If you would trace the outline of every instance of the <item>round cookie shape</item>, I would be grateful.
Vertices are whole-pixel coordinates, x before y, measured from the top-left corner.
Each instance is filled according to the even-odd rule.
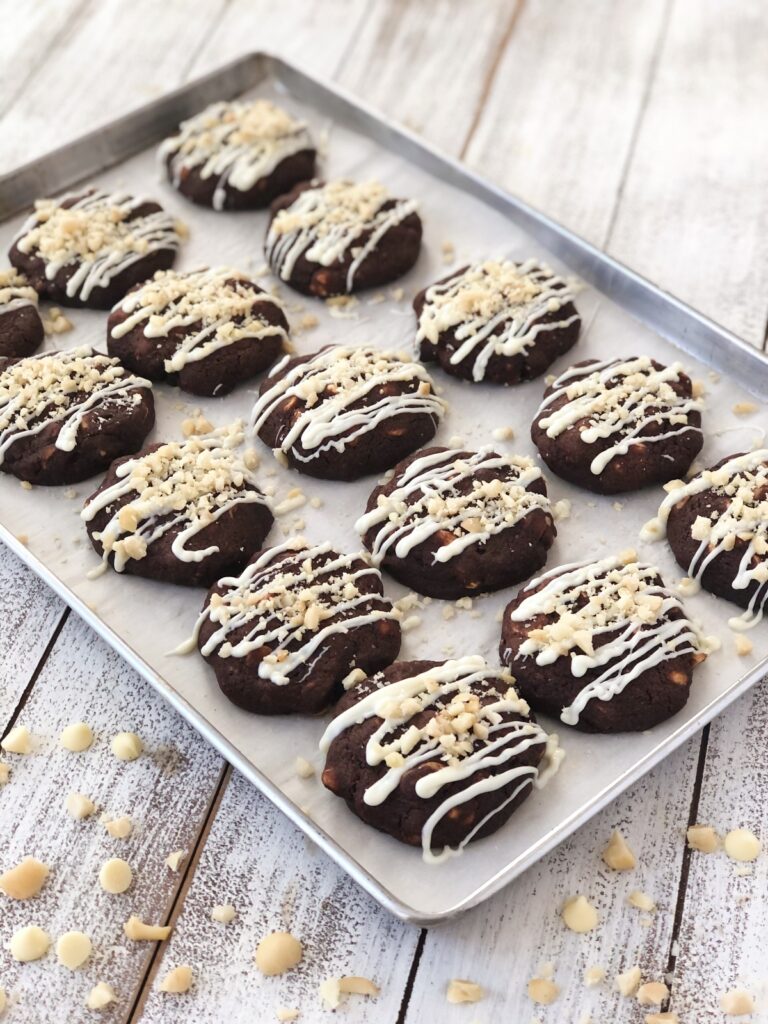
[[[428,442],[434,435],[446,405],[436,394],[427,370],[404,355],[365,347],[356,348],[328,346],[310,356],[284,357],[262,383],[251,417],[252,430],[287,464],[305,474],[326,479],[352,480],[390,468],[405,456]]]
[[[574,563],[561,566],[528,583],[507,606],[503,615],[500,659],[515,675],[517,688],[531,706],[583,731],[608,733],[645,730],[675,715],[687,702],[694,668],[715,648],[715,642],[703,637],[698,627],[687,618],[680,599],[666,588],[656,567],[611,557],[596,562]]]
[[[379,182],[355,183],[344,179],[325,184],[315,181],[300,185],[272,204],[272,216],[265,243],[266,258],[277,277],[302,293],[326,298],[384,285],[404,275],[415,263],[420,251],[422,228],[416,201],[391,198]]]
[[[445,372],[465,380],[510,385],[536,378],[576,343],[582,323],[573,301],[573,291],[566,281],[535,258],[521,263],[490,260],[463,268],[420,292],[413,302],[417,320],[416,346],[422,360],[438,362]]]
[[[547,388],[531,427],[531,437],[548,467],[562,478],[599,494],[623,493],[683,476],[702,447],[701,400],[694,397],[692,383],[679,362],[667,367],[646,356],[603,361],[587,360],[570,367]]]
[[[435,862],[460,852],[467,843],[497,831],[535,787],[542,785],[558,767],[561,756],[555,736],[548,737],[515,691],[512,676],[503,669],[489,666],[481,656],[469,656],[446,662],[419,661],[399,662],[354,686],[337,705],[336,713],[321,739],[320,748],[327,757],[321,781],[363,821],[405,843],[422,847],[424,859]]]
[[[127,372],[118,361],[84,346],[61,352],[49,352],[15,361],[0,359],[0,470],[33,484],[60,485],[78,482],[106,469],[115,458],[137,451],[154,424],[154,404],[150,381]]]
[[[264,208],[298,183],[312,178],[315,171],[316,151],[305,123],[296,120],[284,110],[267,100],[259,99],[252,101],[215,102],[196,115],[182,122],[177,133],[165,140],[159,147],[158,157],[172,185],[192,202],[220,211]]]
[[[396,465],[392,478],[372,490],[365,513],[355,524],[375,565],[385,569],[400,582],[422,594],[447,600],[497,590],[521,581],[543,566],[556,534],[543,475],[530,459],[518,456],[502,456],[487,447],[475,452],[444,448],[425,448]]]
[[[257,554],[239,576],[220,579],[208,594],[194,633],[199,650],[213,668],[220,688],[232,702],[249,711],[262,714],[298,713],[313,714],[323,711],[343,693],[343,681],[357,669],[370,674],[392,663],[400,650],[401,631],[396,610],[384,596],[380,573],[359,555],[339,554],[328,542],[314,545],[301,538],[296,538]]]
[[[171,268],[181,241],[176,221],[155,202],[121,192],[109,193],[91,186],[84,191],[70,193],[59,198],[36,201],[33,212],[15,237],[9,255],[11,263],[24,273],[39,294],[68,306],[108,310],[136,284],[149,278],[158,270]]]
[[[0,358],[18,359],[31,355],[44,341],[44,329],[38,309],[38,296],[24,275],[14,267],[0,270]]]
[[[114,462],[102,484],[86,501],[81,515],[94,548],[115,571],[191,586],[211,586],[220,576],[240,571],[254,551],[259,550],[272,525],[273,517],[266,499],[234,448],[242,441],[242,432],[233,426],[205,437],[192,437],[184,442],[155,443],[134,455]]]
[[[673,554],[691,579],[713,594],[731,601],[745,609],[744,615],[729,619],[728,624],[732,629],[745,630],[761,621],[768,603],[768,449],[762,449],[734,455],[703,471],[688,482],[674,481],[667,485],[668,494],[661,505],[658,516],[643,528],[642,536],[646,539],[659,539],[665,531]]]
[[[282,352],[288,341],[288,324],[280,303],[242,273],[227,267],[190,272],[160,271],[150,280],[132,290],[111,310],[107,330],[108,351],[131,369],[155,380],[166,380],[193,394],[215,396],[224,394],[268,368]]]

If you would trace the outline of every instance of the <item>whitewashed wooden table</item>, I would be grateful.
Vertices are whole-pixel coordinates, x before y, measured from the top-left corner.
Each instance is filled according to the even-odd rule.
[[[33,853],[53,866],[51,881],[33,904],[2,900],[0,982],[12,995],[8,1019],[31,1024],[95,1019],[84,1007],[85,993],[100,979],[113,983],[120,1000],[100,1018],[107,1021],[259,1023],[275,1019],[276,1006],[300,1007],[303,1022],[329,1020],[316,995],[320,981],[336,974],[366,974],[382,987],[377,1001],[351,996],[337,1013],[344,1021],[392,1024],[440,1022],[636,1022],[647,1012],[612,989],[613,975],[637,962],[651,979],[669,974],[673,1009],[685,1024],[723,1021],[717,998],[736,983],[758,995],[756,1020],[768,1020],[766,855],[745,875],[723,856],[689,855],[682,836],[688,823],[701,820],[724,831],[741,824],[768,838],[767,700],[764,686],[755,689],[574,837],[490,902],[442,929],[422,930],[394,921],[314,849],[9,552],[0,554],[0,726],[25,723],[39,739],[34,755],[10,756],[12,780],[0,793],[0,867]],[[214,0],[194,5],[178,0],[0,0],[0,172],[31,158],[249,49],[268,48],[342,85],[578,232],[759,347],[765,345],[768,316],[768,24],[763,0],[292,0]],[[91,933],[95,952],[86,969],[72,973],[47,960],[18,966],[3,947],[16,927],[35,921],[55,936],[73,927]],[[302,938],[307,952],[298,971],[264,980],[252,965],[253,949],[264,932],[284,926]],[[137,828],[127,840],[110,839],[98,823],[73,822],[63,811],[64,797],[72,789],[87,793],[107,812],[133,815]],[[602,926],[585,937],[566,932],[558,915],[562,900],[583,891],[600,909]],[[614,827],[622,829],[641,861],[632,875],[608,873],[598,856]],[[107,897],[96,884],[99,864],[117,854],[132,862],[137,880],[128,894]],[[125,942],[121,926],[130,913],[175,926],[163,947]],[[56,748],[61,727],[77,719],[92,723],[98,738],[90,753],[75,756]],[[551,1007],[536,1007],[526,997],[526,983],[548,961],[562,993]],[[150,754],[123,766],[109,754],[109,736],[122,729],[137,730]],[[195,990],[181,997],[158,993],[157,977],[182,962],[196,971]],[[444,989],[453,976],[476,980],[488,993],[476,1006],[448,1006]],[[650,919],[625,904],[632,888],[644,889],[659,905]],[[581,975],[591,963],[605,966],[610,983],[587,990]],[[211,906],[229,901],[239,912],[227,927],[209,920]],[[192,855],[179,875],[165,867],[166,854],[183,847]]]

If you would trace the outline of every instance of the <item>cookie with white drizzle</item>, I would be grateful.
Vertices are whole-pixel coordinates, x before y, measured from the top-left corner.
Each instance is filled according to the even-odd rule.
[[[265,244],[266,257],[276,276],[301,293],[326,298],[384,285],[404,275],[416,262],[421,247],[422,227],[415,200],[391,198],[386,189],[377,182],[355,183],[347,179],[325,183],[314,181],[302,184],[274,202]]]
[[[573,301],[573,290],[567,282],[539,260],[530,259],[521,263],[491,260],[465,267],[426,288],[415,297],[413,304],[417,320],[416,346],[422,360],[438,362],[445,372],[465,380],[510,385],[537,377],[576,343],[582,322]]]
[[[422,594],[448,600],[498,589],[520,582],[544,565],[556,532],[542,473],[530,458],[499,454],[487,447],[476,452],[436,447],[421,450],[395,466],[392,477],[375,488],[369,498],[365,514],[355,524],[374,562],[404,584]]]
[[[423,366],[401,353],[385,352],[369,346],[356,348],[327,346],[315,354],[282,359],[263,382],[251,416],[252,429],[282,461],[305,474],[326,479],[352,480],[390,468],[405,456],[432,440],[446,405],[435,393],[431,379]]]
[[[69,193],[59,198],[39,200],[14,239],[9,255],[11,263],[24,273],[39,295],[68,306],[109,309],[136,284],[149,278],[158,270],[171,268],[182,240],[177,223],[157,202],[120,192],[109,193],[94,186],[81,191]]]
[[[108,350],[130,368],[155,380],[166,380],[193,394],[219,396],[267,369],[288,345],[288,325],[281,303],[242,273],[230,268],[223,267],[189,272],[160,271],[150,280],[132,290],[114,307],[108,320],[107,335]]]
[[[548,736],[531,715],[527,704],[515,691],[513,677],[505,670],[488,665],[481,656],[469,656],[446,662],[417,661],[397,662],[382,672],[355,685],[340,701],[319,745],[327,759],[321,780],[363,821],[405,843],[422,847],[424,859],[434,863],[461,852],[467,843],[494,833],[535,788],[541,787],[558,768],[562,755],[555,736]]]
[[[673,716],[686,704],[695,667],[718,645],[717,641],[703,636],[698,626],[688,619],[679,597],[666,588],[656,567],[611,556],[596,562],[575,563],[557,567],[528,583],[508,605],[503,615],[500,657],[515,675],[519,692],[535,709],[558,717],[565,723],[585,731],[606,733],[645,730]]]
[[[34,484],[61,485],[81,481],[106,469],[115,458],[137,451],[154,424],[154,404],[150,381],[128,373],[117,360],[84,346],[61,352],[48,352],[14,361],[0,358],[0,470]]]
[[[384,595],[380,573],[360,555],[339,554],[329,543],[313,544],[300,537],[258,553],[238,576],[224,577],[209,591],[192,639],[213,669],[222,692],[236,705],[259,714],[301,713],[316,714],[328,707],[344,692],[344,681],[357,670],[370,674],[390,664],[398,655],[401,638],[399,615]]]
[[[268,100],[257,99],[250,101],[222,101],[211,104],[198,114],[182,122],[176,134],[164,140],[158,151],[158,158],[173,186],[194,203],[219,211],[263,208],[298,183],[312,178],[315,171],[316,150],[306,125]]]
[[[667,481],[685,473],[702,447],[701,398],[694,397],[692,383],[679,362],[666,366],[645,355],[623,359],[581,361],[560,374],[547,389],[531,426],[531,436],[546,464],[561,478],[599,494],[620,493]]]
[[[744,615],[729,619],[728,624],[732,629],[746,630],[762,620],[768,601],[768,449],[733,455],[702,471],[687,483],[681,480],[670,482],[656,518],[647,523],[642,532],[644,539],[658,539],[666,533],[672,552],[689,577],[687,590],[693,591],[699,586],[744,608]]]
[[[0,270],[0,357],[16,359],[31,355],[44,341],[44,329],[38,309],[38,295],[25,276],[12,266],[11,268]]]
[[[207,435],[192,437],[183,442],[154,443],[132,456],[115,461],[98,489],[87,498],[81,515],[94,548],[115,571],[183,585],[210,586],[222,575],[239,572],[253,553],[261,548],[274,519],[266,498],[235,448],[243,441],[240,423]]]

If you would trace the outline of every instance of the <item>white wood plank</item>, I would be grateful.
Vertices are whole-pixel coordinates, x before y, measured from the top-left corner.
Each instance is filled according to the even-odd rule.
[[[352,974],[372,978],[382,991],[376,1000],[349,995],[337,1015],[350,1022],[395,1022],[420,930],[392,919],[294,828],[242,777],[234,774],[225,793],[199,861],[174,932],[165,950],[141,1017],[144,1024],[181,1024],[192,1019],[198,1024],[274,1021],[276,1007],[299,1008],[303,1022],[331,1019],[322,1008],[317,987],[326,978]],[[253,963],[254,951],[263,935],[275,930],[292,932],[304,943],[304,958],[297,969],[279,977],[264,978]],[[178,964],[190,964],[195,974],[194,990],[182,998],[158,992],[157,980]],[[236,907],[237,918],[227,926],[210,920],[212,906],[229,903]],[[321,785],[317,778],[306,781],[307,787]]]
[[[18,720],[30,729],[37,743],[33,755],[4,755],[12,765],[11,781],[0,791],[0,864],[4,870],[30,854],[51,865],[52,873],[39,897],[20,903],[3,896],[0,935],[0,976],[13,1006],[8,1018],[23,1024],[79,1024],[94,1018],[84,1005],[89,988],[102,979],[114,985],[120,1002],[100,1019],[111,1022],[125,1020],[153,949],[150,943],[129,943],[122,933],[122,924],[133,912],[154,923],[166,919],[181,878],[165,867],[165,857],[175,849],[191,849],[222,771],[222,760],[116,655],[74,616],[69,617]],[[91,935],[95,949],[89,963],[74,973],[59,966],[52,951],[41,961],[19,965],[11,959],[6,943],[16,929],[29,923],[41,926],[55,939],[66,930],[79,929]],[[113,816],[128,814],[135,820],[135,834],[124,840],[110,838],[96,816],[75,822],[63,809],[64,798],[72,789],[90,796],[101,810]],[[134,872],[133,886],[121,896],[107,895],[98,885],[98,872],[103,861],[117,855],[130,862]],[[66,724],[81,720],[91,725],[97,737],[91,750],[76,755],[58,747],[58,735]],[[145,753],[133,763],[120,762],[110,753],[110,737],[122,730],[136,731],[145,741]]]
[[[615,975],[639,963],[646,978],[661,979],[667,966],[683,851],[680,823],[687,818],[698,752],[698,739],[694,739],[493,900],[450,925],[430,931],[418,967],[405,1021],[410,1024],[436,1019],[452,1024],[476,1018],[480,1021],[503,1020],[522,1024],[535,1018],[550,1023],[577,1024],[585,1013],[595,1021],[639,1022],[636,1004],[621,997],[614,987]],[[559,917],[563,902],[581,893],[598,908],[601,922],[595,931],[580,936],[567,930]],[[632,872],[613,872],[603,862],[600,856],[615,827],[621,830],[639,860]],[[538,1007],[527,997],[527,983],[550,962],[561,994],[551,1008]],[[452,978],[468,979],[481,985],[487,994],[478,1007],[450,1006],[445,1001],[446,986]],[[658,902],[658,910],[648,917],[626,903],[629,892],[643,889]],[[592,965],[603,966],[609,979],[592,990],[584,987],[583,970]],[[530,798],[547,799],[546,789]],[[515,828],[513,817],[506,828]]]
[[[762,346],[768,319],[768,194],[765,188],[765,168],[768,163],[768,75],[768,37],[764,5],[758,0],[727,4],[714,0],[676,0],[609,246],[611,253],[756,345]]]

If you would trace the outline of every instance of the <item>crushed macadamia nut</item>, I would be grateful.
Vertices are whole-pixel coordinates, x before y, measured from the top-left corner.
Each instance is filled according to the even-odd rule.
[[[302,960],[303,950],[301,942],[288,932],[273,932],[262,939],[257,947],[255,955],[256,966],[266,976],[272,976],[281,974],[295,967]]]
[[[584,982],[587,987],[593,987],[599,984],[605,980],[606,973],[603,967],[596,965],[584,969]]]
[[[116,1001],[117,997],[115,992],[111,985],[104,982],[100,982],[91,989],[86,1000],[86,1008],[94,1010],[100,1010],[105,1008],[111,1003]]]
[[[599,919],[597,910],[582,894],[567,901],[563,908],[561,916],[567,928],[577,933],[586,933],[597,927]]]
[[[72,752],[81,752],[89,748],[93,742],[94,736],[93,732],[90,726],[83,722],[79,722],[68,725],[61,733],[59,739],[60,746]]]
[[[743,657],[747,656],[753,652],[753,645],[752,641],[741,633],[737,633],[734,638],[735,648],[738,656]]]
[[[690,848],[699,852],[708,853],[713,853],[720,847],[720,838],[714,828],[710,826],[700,825],[695,824],[689,827],[686,833],[687,843]]]
[[[301,757],[297,757],[295,761],[295,769],[298,776],[303,779],[308,779],[314,776],[315,772],[314,766],[305,758]]]
[[[647,913],[651,912],[657,908],[654,900],[644,892],[638,890],[634,890],[628,895],[627,900],[630,906],[634,907]]]
[[[9,897],[16,900],[26,900],[39,894],[50,872],[48,866],[37,859],[30,856],[21,861],[18,865],[0,875],[0,889]]]
[[[166,859],[166,864],[173,872],[178,872],[185,861],[187,857],[187,850],[177,850],[170,853]]]
[[[236,914],[234,906],[228,904],[226,905],[217,905],[212,908],[211,913],[212,920],[225,924],[231,923],[231,921],[235,918]]]
[[[719,1000],[720,1008],[726,1016],[742,1016],[751,1014],[755,1010],[754,999],[747,991],[739,989],[732,989],[725,993]]]
[[[32,738],[27,726],[17,726],[12,728],[6,737],[0,742],[0,746],[5,752],[23,755],[29,754],[32,749]]]
[[[627,844],[623,836],[619,831],[615,830],[612,835],[609,842],[602,855],[603,861],[612,869],[616,871],[625,871],[635,869],[637,861],[634,854]]]
[[[680,1024],[680,1020],[677,1014],[672,1011],[668,1011],[664,1012],[647,1014],[644,1018],[645,1024]]]
[[[617,975],[616,980],[616,987],[622,996],[629,997],[635,994],[641,984],[642,976],[641,970],[639,966],[635,965],[624,972]]]
[[[666,984],[662,982],[646,982],[639,987],[636,993],[637,1002],[641,1005],[651,1006],[660,1004],[669,997],[670,992]]]
[[[4,786],[8,783],[10,776],[10,767],[8,764],[0,762],[0,786]]]
[[[11,938],[9,948],[12,957],[19,962],[28,962],[38,960],[46,954],[51,944],[51,940],[48,934],[38,926],[30,925],[15,932]]]
[[[80,820],[87,818],[95,812],[95,805],[91,799],[82,794],[72,792],[65,798],[65,810],[74,818]]]
[[[166,993],[175,994],[181,994],[185,993],[190,989],[193,979],[193,973],[192,968],[188,965],[179,965],[168,973],[162,980],[159,985],[159,990]]]
[[[555,1001],[559,994],[559,988],[550,978],[532,978],[528,983],[527,988],[528,997],[535,1003],[542,1005],[549,1005]]]
[[[447,1001],[452,1004],[465,1003],[474,1003],[483,999],[485,993],[481,986],[470,981],[457,979],[454,979],[449,982],[446,995]]]
[[[125,892],[131,884],[133,877],[132,869],[128,863],[120,858],[111,858],[102,865],[99,875],[99,881],[102,888],[107,892],[113,894],[119,894]]]
[[[107,832],[111,837],[123,839],[128,837],[131,833],[133,829],[132,819],[128,816],[123,816],[116,819],[109,819],[103,816],[101,820]]]
[[[56,944],[56,953],[58,961],[61,965],[71,970],[76,970],[88,959],[92,951],[92,943],[88,935],[80,931],[69,931],[60,936]]]
[[[145,924],[137,915],[131,915],[128,920],[123,926],[123,930],[127,938],[134,941],[162,941],[167,939],[172,930],[171,926],[151,925]]]
[[[755,860],[760,854],[762,847],[761,841],[749,830],[745,828],[738,828],[727,833],[723,842],[724,848],[728,857],[739,862],[750,862]]]
[[[122,732],[115,735],[111,741],[111,750],[114,756],[123,761],[132,761],[138,758],[141,754],[143,750],[143,744],[140,738],[136,733],[128,732]]]
[[[290,1008],[278,1007],[276,1011],[276,1017],[278,1021],[283,1022],[294,1021],[299,1018],[299,1010],[295,1008]]]
[[[319,987],[320,998],[329,1009],[336,1009],[340,1005],[342,994],[354,994],[373,997],[379,996],[379,989],[371,980],[358,976],[343,976],[339,978],[330,978],[323,981]]]

